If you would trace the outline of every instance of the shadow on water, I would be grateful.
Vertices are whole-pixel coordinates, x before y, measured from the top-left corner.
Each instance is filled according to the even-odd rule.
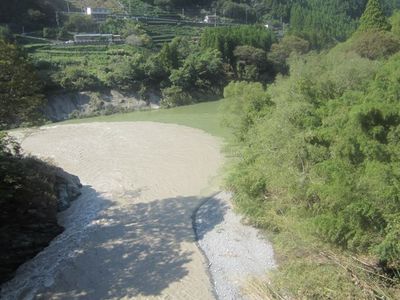
[[[194,210],[207,199],[196,197],[177,197],[142,203],[132,203],[121,206],[113,204],[92,222],[90,232],[80,246],[81,250],[75,251],[76,255],[57,276],[54,285],[41,291],[37,299],[103,299],[142,296],[159,296],[169,285],[182,279],[188,274],[187,265],[191,260],[192,252],[184,249],[182,244],[195,242],[195,237],[192,226],[192,215]],[[210,230],[222,220],[227,207],[219,204],[212,213],[221,217],[213,219],[212,224],[208,224],[207,229]],[[126,195],[137,195],[137,190]],[[124,202],[135,201],[133,197]],[[97,199],[101,199],[101,195],[97,195]],[[103,198],[101,201],[110,201]]]

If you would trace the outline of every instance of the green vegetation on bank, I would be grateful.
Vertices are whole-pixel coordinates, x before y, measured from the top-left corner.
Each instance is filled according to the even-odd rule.
[[[22,123],[34,120],[40,122],[41,116],[38,112],[37,108],[41,106],[44,102],[44,98],[41,92],[39,81],[34,71],[33,67],[29,62],[24,54],[19,48],[0,39],[0,126],[0,130],[7,128],[21,125]]]
[[[237,158],[233,163],[227,179],[227,185],[234,193],[235,204],[256,225],[267,230],[274,244],[279,261],[278,270],[273,273],[270,284],[262,283],[263,290],[272,297],[315,299],[398,299],[400,295],[400,172],[400,139],[399,72],[399,38],[378,23],[383,19],[369,15],[368,8],[362,20],[368,24],[368,29],[364,26],[348,41],[327,52],[292,57],[290,64],[290,76],[280,77],[265,89],[260,83],[232,82],[224,90],[225,123],[233,130],[235,141],[230,145]]]

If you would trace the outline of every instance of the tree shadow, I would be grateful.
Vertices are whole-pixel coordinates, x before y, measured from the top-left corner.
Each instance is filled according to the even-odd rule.
[[[218,225],[224,221],[225,213],[229,208],[225,201],[215,195],[211,197],[196,211],[196,215],[193,221],[193,223],[197,240],[202,240],[206,234]]]
[[[54,285],[41,291],[36,298],[41,299],[94,299],[117,298],[141,296],[159,296],[169,285],[182,279],[188,274],[187,264],[192,260],[193,251],[183,248],[183,243],[194,243],[196,239],[192,224],[193,211],[207,199],[196,197],[177,197],[142,203],[133,203],[122,206],[113,204],[93,222],[89,233],[76,257],[57,276]],[[222,204],[216,207],[213,213],[222,217],[212,218],[212,224],[208,224],[207,229],[210,230],[222,220],[227,207]],[[138,191],[132,191],[126,195],[137,195]]]

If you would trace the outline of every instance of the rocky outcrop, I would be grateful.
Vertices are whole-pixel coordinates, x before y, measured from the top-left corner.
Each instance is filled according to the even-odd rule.
[[[105,90],[98,92],[88,92],[62,93],[49,95],[47,104],[43,111],[46,117],[52,121],[60,121],[72,118],[76,118],[110,114],[112,113],[125,112],[159,107],[160,97],[156,93],[150,92],[145,95],[146,100],[144,100],[136,93],[123,94],[114,90]]]
[[[57,205],[58,211],[63,211],[70,207],[71,202],[77,198],[81,194],[80,190],[82,186],[78,177],[70,174],[61,169],[58,169],[55,176],[56,176],[57,201]]]
[[[32,177],[29,170],[35,170],[41,175],[36,177],[35,181],[25,181],[27,186],[22,186],[23,193],[16,194],[12,199],[5,199],[1,194],[0,204],[0,283],[4,282],[10,279],[16,270],[21,264],[35,256],[42,250],[49,245],[52,240],[63,231],[62,227],[57,224],[57,213],[68,208],[71,202],[77,198],[80,194],[81,185],[79,178],[68,173],[59,168],[52,166],[38,160],[27,158],[30,169],[24,169],[24,173],[28,177]]]

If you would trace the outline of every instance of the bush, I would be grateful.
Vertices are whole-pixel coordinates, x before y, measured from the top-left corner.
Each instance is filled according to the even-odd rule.
[[[0,250],[0,284],[9,278],[20,264],[33,257],[47,245],[62,229],[57,223],[57,209],[56,168],[44,162],[32,157],[26,157],[21,154],[19,144],[7,135],[1,134],[0,139],[0,233],[0,242],[2,246]]]
[[[122,90],[138,90],[142,82],[145,78],[144,65],[144,58],[141,54],[136,54],[131,57],[126,57],[118,61],[114,66],[112,71],[107,74],[106,84],[110,87],[116,87]]]
[[[193,103],[193,101],[192,97],[189,93],[184,91],[181,87],[173,86],[171,86],[171,87],[163,89],[162,94],[163,97],[161,102],[161,106],[167,108],[184,105],[187,105]]]
[[[265,92],[258,85],[239,83],[231,84],[225,89],[226,105],[225,111],[233,121],[227,122],[234,130],[237,142],[240,146],[238,161],[229,178],[228,184],[234,189],[238,203],[258,221],[263,214],[279,213],[277,218],[264,218],[268,228],[275,228],[279,231],[286,214],[307,220],[311,232],[322,240],[351,251],[377,257],[381,264],[399,269],[400,245],[398,220],[400,215],[399,199],[400,175],[397,167],[400,161],[400,113],[398,85],[400,64],[400,55],[396,55],[383,65],[351,53],[344,53],[336,49],[327,54],[311,55],[293,60],[291,64],[291,77],[281,78]]]
[[[273,32],[262,26],[256,26],[242,25],[244,26],[208,28],[203,32],[200,39],[200,43],[203,48],[218,49],[222,55],[224,62],[229,63],[233,68],[235,65],[235,61],[233,53],[234,49],[238,46],[250,46],[261,49],[268,52],[274,39]]]
[[[306,54],[310,49],[310,43],[303,39],[296,36],[286,35],[283,39],[278,42],[280,43],[275,43],[271,46],[271,50],[268,54],[268,59],[272,62],[274,66],[276,71],[282,74],[287,74],[289,70],[289,67],[287,63],[288,58],[292,55],[299,55]]]
[[[55,81],[63,88],[72,91],[93,90],[101,87],[101,83],[97,77],[90,73],[80,67],[67,67],[59,73],[57,73],[55,77]]]
[[[182,67],[171,72],[170,80],[172,84],[187,92],[192,93],[194,92],[208,94],[217,94],[223,85],[225,80],[222,61],[219,51],[209,49],[198,53],[194,53],[186,58]]]
[[[239,80],[256,81],[266,81],[268,77],[272,77],[274,76],[272,68],[269,68],[269,65],[266,52],[261,49],[256,48],[249,46],[237,46],[234,51],[234,55],[236,62],[236,69]]]
[[[44,98],[41,92],[41,87],[36,74],[30,63],[23,52],[19,48],[14,45],[5,43],[0,39],[0,104],[0,129],[8,128],[20,125],[25,122],[38,122],[41,116],[38,109],[44,104]]]
[[[354,51],[362,57],[370,59],[379,59],[386,58],[392,55],[400,50],[400,39],[394,36],[392,33],[383,31],[366,31],[368,32],[357,33],[349,42],[351,43],[350,50]]]

